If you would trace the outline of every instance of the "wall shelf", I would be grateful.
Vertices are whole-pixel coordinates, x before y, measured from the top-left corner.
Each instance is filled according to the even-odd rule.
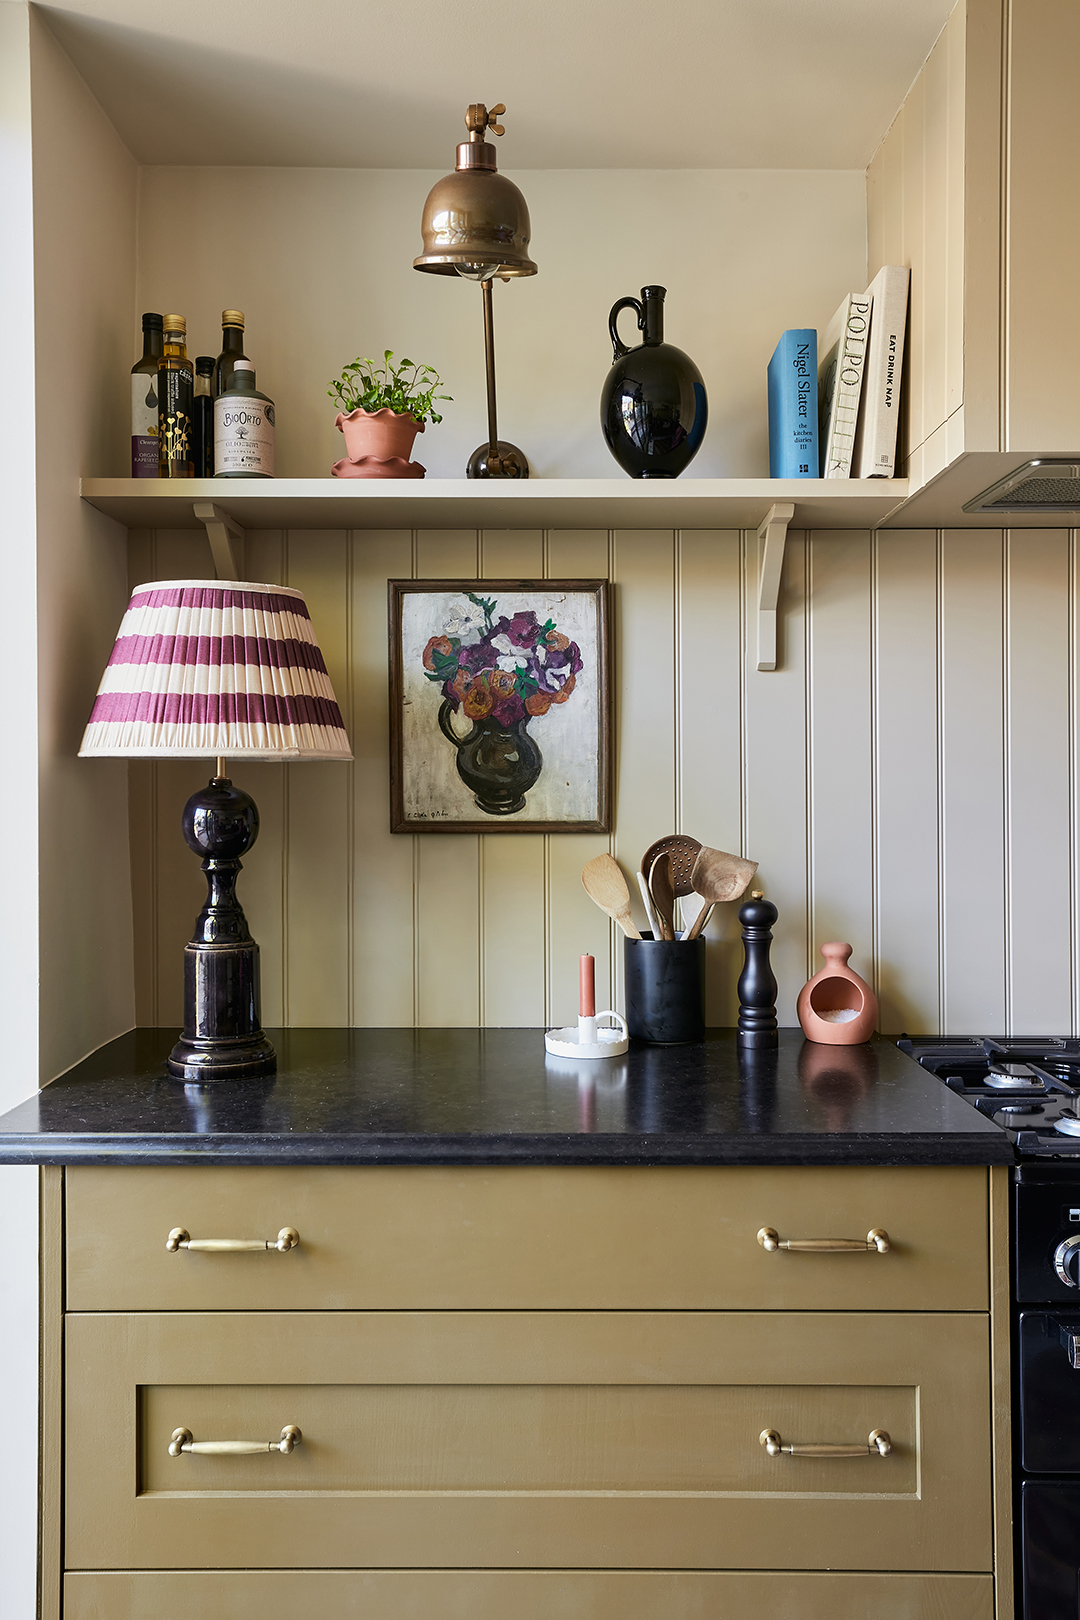
[[[757,529],[776,502],[793,502],[792,529],[865,529],[880,525],[902,505],[908,494],[907,480],[697,480],[633,482],[627,479],[535,480],[512,483],[443,479],[363,482],[323,479],[155,481],[112,478],[81,480],[81,496],[95,508],[130,527],[201,529],[194,503],[210,500],[245,529],[481,528],[504,529]]]

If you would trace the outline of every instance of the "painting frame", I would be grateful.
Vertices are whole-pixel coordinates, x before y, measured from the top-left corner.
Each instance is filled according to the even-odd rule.
[[[390,737],[390,831],[394,833],[607,833],[612,829],[613,736],[613,682],[611,628],[611,582],[606,579],[546,580],[496,579],[392,579],[388,580]],[[596,744],[595,793],[589,795],[594,815],[576,813],[563,819],[549,816],[519,817],[481,811],[421,817],[406,799],[409,770],[415,767],[417,742],[406,737],[406,692],[414,688],[413,659],[407,681],[405,642],[407,602],[418,596],[444,597],[461,595],[465,600],[503,598],[527,593],[544,597],[567,596],[587,598],[595,628],[595,679],[590,689],[589,714],[595,718]],[[447,750],[448,744],[433,716],[431,747]],[[409,612],[410,634],[424,609],[422,603]]]

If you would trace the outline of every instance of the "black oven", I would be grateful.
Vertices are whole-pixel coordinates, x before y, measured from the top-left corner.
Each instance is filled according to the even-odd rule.
[[[1019,1307],[1014,1337],[1015,1363],[1014,1443],[1019,1485],[1019,1548],[1024,1620],[1077,1620],[1080,1615],[1080,1166],[1020,1165],[1014,1173],[1014,1293]]]
[[[1080,1038],[904,1037],[898,1045],[1007,1133],[1016,1153],[1012,1193],[1014,1519],[1019,1620],[1080,1620]]]

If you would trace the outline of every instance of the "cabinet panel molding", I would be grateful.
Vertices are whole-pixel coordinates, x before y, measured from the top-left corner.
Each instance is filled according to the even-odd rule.
[[[985,1316],[853,1314],[513,1312],[71,1315],[67,1321],[66,1563],[71,1568],[166,1568],[366,1565],[629,1568],[860,1568],[979,1571],[991,1570],[989,1344]],[[287,1423],[305,1430],[291,1456],[167,1456],[177,1428],[203,1440],[274,1440]],[[852,1445],[891,1422],[891,1455],[770,1457],[758,1441],[763,1429],[799,1444]]]

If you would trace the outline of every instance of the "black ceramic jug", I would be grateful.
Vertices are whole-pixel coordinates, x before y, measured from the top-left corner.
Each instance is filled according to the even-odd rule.
[[[681,350],[663,341],[663,310],[666,288],[652,285],[641,289],[641,301],[629,297],[618,300],[609,314],[609,328],[615,359],[601,396],[601,422],[606,443],[622,468],[632,477],[676,477],[687,467],[702,443],[707,423],[707,397],[702,377],[693,361]],[[644,339],[640,346],[629,350],[619,338],[617,323],[620,312],[633,307]]]

